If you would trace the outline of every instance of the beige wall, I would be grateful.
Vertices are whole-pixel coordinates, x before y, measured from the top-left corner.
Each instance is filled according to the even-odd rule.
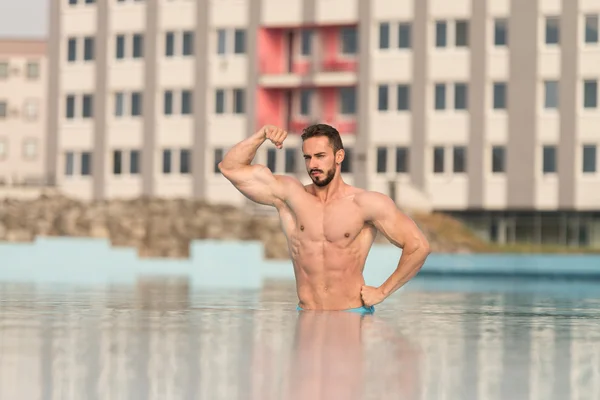
[[[44,172],[45,126],[46,111],[45,98],[47,77],[46,46],[43,41],[33,40],[0,40],[0,64],[7,65],[7,76],[0,76],[0,102],[6,104],[6,116],[0,116],[0,181],[7,183],[12,182],[16,184],[41,182],[45,179]],[[28,67],[30,63],[37,65],[37,77],[28,77]]]

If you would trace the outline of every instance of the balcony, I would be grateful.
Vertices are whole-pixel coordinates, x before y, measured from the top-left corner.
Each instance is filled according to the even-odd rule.
[[[296,119],[291,121],[288,128],[288,131],[293,134],[302,134],[303,129],[308,126],[314,124],[318,123],[322,123],[330,125],[334,127],[338,130],[340,134],[355,134],[356,130],[357,124],[355,119],[330,119],[326,118],[322,119],[313,119],[308,120],[304,120]]]
[[[259,50],[259,83],[263,88],[280,89],[303,87],[326,87],[353,86],[357,84],[358,54],[357,42],[358,38],[356,28],[351,26],[322,26],[320,27],[289,29],[261,29],[258,34]]]
[[[345,59],[336,59],[332,58],[326,60],[321,63],[311,59],[298,60],[290,64],[287,69],[277,71],[273,69],[269,62],[262,60],[260,63],[260,72],[259,85],[265,88],[282,89],[286,88],[307,87],[328,87],[353,86],[357,84],[358,79],[357,74],[358,64],[356,60],[351,58]]]

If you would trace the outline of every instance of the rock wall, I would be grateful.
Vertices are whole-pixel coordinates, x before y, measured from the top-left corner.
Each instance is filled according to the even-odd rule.
[[[210,204],[194,200],[146,198],[92,202],[82,202],[59,195],[44,196],[34,199],[5,199],[0,202],[0,241],[26,242],[34,240],[36,236],[59,236],[108,238],[114,246],[137,247],[140,257],[155,257],[188,258],[190,241],[198,239],[215,239],[258,240],[264,242],[266,258],[289,259],[286,239],[281,230],[277,216],[255,216],[231,206]],[[468,243],[453,242],[444,235],[439,236],[425,225],[424,230],[433,239],[431,244],[434,251],[470,251]],[[377,242],[388,242],[384,237],[378,237]]]

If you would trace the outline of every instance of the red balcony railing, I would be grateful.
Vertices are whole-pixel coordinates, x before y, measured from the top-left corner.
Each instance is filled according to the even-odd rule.
[[[318,120],[309,119],[311,120],[293,120],[290,124],[289,128],[290,133],[301,134],[305,128],[309,125],[318,123],[322,123],[330,125],[337,129],[341,134],[352,134],[356,133],[356,129],[357,125],[356,120],[352,119],[344,120],[316,119]]]
[[[278,68],[267,60],[261,60],[259,64],[260,74],[272,74],[276,75],[283,74],[289,74],[308,75],[309,73],[320,72],[356,72],[358,68],[358,63],[356,60],[348,59],[329,59],[323,62],[319,65],[315,65],[315,60],[308,59],[295,61],[291,66],[291,68]]]

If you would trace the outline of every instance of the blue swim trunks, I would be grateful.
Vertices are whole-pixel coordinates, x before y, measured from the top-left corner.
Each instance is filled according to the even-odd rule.
[[[344,311],[349,312],[353,312],[361,314],[372,314],[376,311],[375,310],[374,306],[364,306],[360,307],[343,310]],[[305,311],[299,306],[297,306],[297,311]]]

